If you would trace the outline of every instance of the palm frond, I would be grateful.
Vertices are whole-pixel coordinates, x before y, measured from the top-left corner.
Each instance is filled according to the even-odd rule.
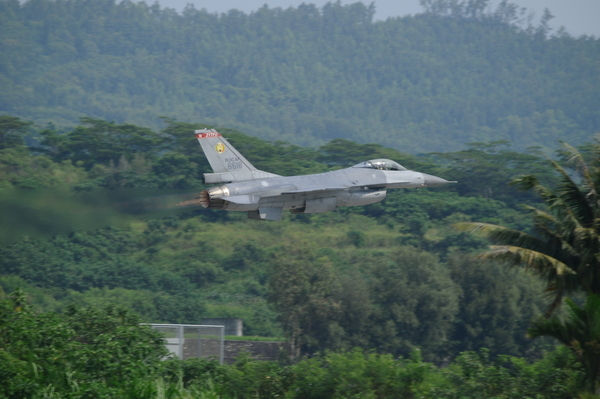
[[[561,185],[557,190],[562,203],[565,205],[565,210],[572,216],[572,220],[578,222],[576,223],[582,226],[589,227],[593,225],[594,221],[594,211],[585,193],[581,191],[579,187],[573,183],[569,182],[569,184]]]
[[[584,252],[588,252],[596,254],[600,254],[600,236],[598,232],[595,228],[585,228],[581,227],[574,230],[574,243],[576,248]]]
[[[571,346],[572,342],[569,332],[558,317],[554,316],[546,319],[542,318],[533,321],[527,332],[527,336],[530,338],[536,338],[544,336],[551,336],[567,346]]]
[[[567,164],[573,165],[577,171],[581,174],[585,181],[589,184],[593,184],[590,173],[590,170],[581,152],[574,147],[567,143],[562,141],[559,141],[563,148],[562,154],[564,154]]]
[[[589,226],[593,223],[594,217],[594,213],[586,195],[574,181],[562,166],[552,159],[551,162],[552,166],[561,174],[561,182],[557,190],[557,199],[550,204],[550,208],[565,216],[569,215],[573,220],[577,220],[578,223],[585,226]]]
[[[510,182],[510,185],[514,185],[518,186],[518,188],[524,191],[527,191],[532,189],[539,185],[540,185],[538,178],[534,175],[526,175],[516,178]]]
[[[520,189],[525,191],[532,190],[538,194],[543,200],[551,206],[555,202],[557,201],[557,197],[554,192],[540,183],[538,179],[535,175],[524,175],[512,180],[510,184],[518,186]]]
[[[544,253],[517,246],[499,245],[490,246],[491,250],[478,255],[477,258],[484,260],[494,260],[506,262],[514,266],[521,265],[545,277],[560,276],[566,274],[576,274],[569,266],[557,259]]]
[[[516,230],[497,225],[478,222],[461,222],[453,224],[453,226],[457,230],[484,237],[497,244],[516,246],[538,251],[544,251],[544,249],[549,249],[547,242],[529,234]]]
[[[594,151],[594,164],[586,163],[587,153],[582,153],[570,145],[563,143],[565,159],[574,166],[584,183],[583,188],[565,168],[556,161],[548,159],[550,164],[559,174],[560,181],[556,189],[552,190],[542,184],[536,176],[530,175],[521,177],[511,182],[523,189],[535,191],[545,203],[548,210],[544,211],[534,207],[524,206],[531,212],[535,229],[533,235],[493,224],[468,222],[454,224],[456,229],[485,237],[495,244],[490,250],[478,256],[479,259],[502,261],[514,266],[521,266],[539,275],[547,284],[547,295],[553,300],[547,315],[560,305],[564,296],[573,292],[600,293],[600,180],[600,134],[597,144],[590,148]]]
[[[550,304],[544,312],[543,318],[547,318],[551,317],[554,313],[560,306],[562,304],[565,293],[565,289],[564,284],[560,284],[558,280],[553,283],[549,284],[545,290],[545,296],[550,300],[551,300]]]
[[[577,306],[570,298],[566,299],[567,312],[564,318],[555,315],[545,320],[541,319],[534,321],[528,331],[527,335],[532,338],[543,336],[552,336],[573,349],[580,350],[585,346],[592,344],[592,347],[600,343],[600,296],[592,294],[586,298],[585,306],[581,307]]]
[[[524,204],[520,206],[525,210],[529,211],[540,219],[553,224],[557,224],[558,222],[554,216],[546,212],[532,206],[531,206]]]
[[[555,217],[547,212],[543,211],[531,206],[527,205],[522,205],[523,209],[529,211],[532,215],[536,231],[542,236],[547,239],[562,239],[561,233],[557,230],[557,226],[560,226],[560,224]]]
[[[564,260],[569,259],[576,259],[579,255],[578,249],[581,246],[577,244],[580,240],[576,233],[581,229],[578,224],[574,225],[567,220],[565,220],[561,223],[552,215],[548,213],[527,205],[523,205],[524,209],[528,210],[532,213],[536,232],[540,236],[544,239],[549,241],[544,242],[546,247],[551,247],[554,249],[543,251],[548,254],[560,258]]]

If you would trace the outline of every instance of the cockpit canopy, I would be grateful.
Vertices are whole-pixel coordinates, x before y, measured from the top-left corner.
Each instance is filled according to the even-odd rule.
[[[396,162],[388,159],[374,159],[357,164],[352,167],[357,168],[366,168],[382,170],[399,171],[404,171],[408,170]]]

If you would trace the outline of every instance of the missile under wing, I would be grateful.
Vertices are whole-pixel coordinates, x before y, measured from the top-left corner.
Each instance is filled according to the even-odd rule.
[[[206,173],[202,177],[205,183],[220,184],[202,191],[198,198],[178,204],[183,205],[199,204],[205,208],[247,212],[249,218],[263,220],[281,220],[282,210],[289,210],[293,213],[316,213],[332,211],[341,206],[355,206],[366,205],[381,201],[386,197],[386,189],[418,187],[430,187],[453,183],[442,178],[407,169],[390,159],[376,159],[360,163],[349,168],[318,174],[285,177],[257,169],[214,129],[202,129],[194,132],[214,172]]]

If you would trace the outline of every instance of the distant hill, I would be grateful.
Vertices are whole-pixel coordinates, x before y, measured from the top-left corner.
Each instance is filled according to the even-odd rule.
[[[162,128],[159,114],[187,122],[200,122],[236,128],[266,140],[283,140],[302,145],[318,146],[336,138],[379,143],[407,152],[453,151],[464,148],[465,143],[509,139],[518,150],[537,145],[547,150],[555,148],[557,138],[577,145],[587,141],[600,129],[600,39],[588,37],[575,38],[563,33],[550,35],[544,17],[538,27],[519,24],[516,8],[507,3],[495,10],[484,9],[485,2],[458,3],[450,10],[448,0],[428,0],[423,14],[373,22],[374,9],[361,3],[346,5],[330,3],[322,8],[307,4],[284,10],[265,7],[249,15],[235,10],[221,16],[189,7],[182,13],[130,1],[100,0],[31,1],[0,0],[0,113],[15,115],[44,124],[50,121],[59,126],[74,125],[84,116]]]

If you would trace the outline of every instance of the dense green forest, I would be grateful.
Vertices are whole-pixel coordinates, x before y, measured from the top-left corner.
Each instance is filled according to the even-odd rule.
[[[0,285],[8,292],[25,286],[39,310],[57,310],[69,303],[101,304],[118,302],[137,312],[147,322],[197,323],[201,317],[243,317],[247,335],[283,336],[290,324],[302,326],[302,337],[297,343],[303,352],[358,347],[405,355],[420,347],[426,360],[439,362],[451,358],[461,351],[486,347],[494,354],[538,356],[545,342],[534,343],[523,336],[530,320],[547,306],[541,295],[540,283],[530,275],[498,265],[474,262],[465,254],[485,248],[485,241],[452,229],[451,223],[471,220],[502,224],[527,231],[532,226],[518,204],[534,202],[536,198],[507,184],[524,170],[534,171],[551,184],[556,180],[544,157],[511,151],[501,142],[473,144],[469,150],[416,157],[374,144],[359,144],[346,140],[334,140],[314,150],[279,142],[269,143],[232,130],[221,130],[257,167],[289,175],[316,172],[348,166],[365,159],[383,157],[395,159],[404,166],[462,181],[457,185],[435,189],[391,190],[384,202],[364,207],[343,208],[330,214],[287,214],[281,223],[257,223],[247,220],[245,214],[220,212],[195,208],[173,209],[174,204],[195,194],[202,187],[201,172],[210,170],[191,131],[203,125],[166,120],[167,127],[158,133],[142,127],[86,118],[73,130],[65,135],[50,129],[36,129],[15,117],[0,117],[3,147],[0,153],[3,216],[0,232],[4,245],[0,250]]]
[[[385,202],[323,214],[288,214],[278,223],[248,220],[245,214],[169,206],[203,188],[199,175],[209,168],[191,131],[204,125],[165,120],[166,127],[159,132],[143,127],[87,118],[68,133],[38,127],[12,116],[0,117],[1,234],[0,261],[0,342],[2,394],[8,397],[257,397],[338,398],[356,397],[519,397],[576,398],[586,378],[574,353],[556,348],[552,341],[526,338],[527,327],[549,306],[542,281],[532,274],[494,262],[475,261],[469,254],[486,249],[486,241],[452,228],[452,223],[470,221],[498,224],[529,232],[534,225],[519,203],[544,207],[535,196],[507,184],[526,169],[550,187],[557,187],[561,179],[544,156],[511,151],[505,142],[472,143],[468,150],[414,156],[378,145],[336,139],[313,150],[281,142],[270,143],[230,129],[220,129],[258,168],[292,174],[318,172],[343,167],[366,158],[393,157],[407,167],[462,181],[457,186],[428,189],[391,190]],[[292,363],[265,363],[242,358],[232,367],[203,361],[161,361],[165,350],[157,336],[138,322],[197,323],[201,317],[243,317],[246,334],[295,340],[300,356]]]
[[[358,3],[347,5],[332,2],[319,9],[311,3],[285,9],[264,7],[250,14],[234,11],[219,15],[188,7],[181,13],[140,2],[106,0],[30,1],[0,0],[0,112],[44,124],[74,127],[82,116],[161,129],[165,128],[158,116],[234,128],[259,138],[315,147],[339,138],[361,143],[378,143],[410,153],[465,150],[465,143],[509,140],[518,151],[534,145],[552,153],[558,138],[579,146],[600,129],[600,39],[592,37],[572,37],[563,31],[552,33],[546,25],[551,15],[546,13],[539,22],[530,22],[517,6],[502,1],[494,10],[486,1],[425,1],[422,14],[373,22],[374,7]]]
[[[496,360],[491,360],[487,351],[465,352],[449,367],[442,369],[423,361],[418,351],[413,352],[410,357],[397,359],[390,355],[364,352],[358,349],[335,353],[329,352],[291,364],[250,360],[242,355],[233,366],[219,365],[217,361],[164,359],[166,352],[161,335],[140,323],[137,317],[123,308],[112,306],[97,308],[71,306],[60,314],[53,312],[38,314],[28,305],[22,292],[18,291],[9,297],[0,299],[0,395],[4,398],[85,398],[239,399],[262,398],[332,399],[353,398],[459,398],[501,397],[506,398],[541,397],[548,399],[577,397],[582,374],[569,366],[574,358],[565,350],[557,351],[531,364],[518,357],[501,356]]]

